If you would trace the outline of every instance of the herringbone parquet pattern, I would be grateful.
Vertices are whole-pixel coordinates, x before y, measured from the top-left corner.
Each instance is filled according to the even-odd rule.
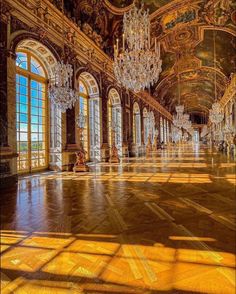
[[[135,293],[199,293],[230,294],[235,292],[235,162],[221,155],[214,154],[205,149],[193,150],[191,146],[184,146],[178,151],[169,149],[152,158],[126,160],[119,164],[99,164],[90,166],[90,172],[79,174],[65,172],[61,173],[48,172],[20,178],[17,188],[8,189],[1,198],[1,293]]]

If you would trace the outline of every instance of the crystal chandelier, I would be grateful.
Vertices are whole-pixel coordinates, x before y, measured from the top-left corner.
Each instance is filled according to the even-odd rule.
[[[173,116],[173,122],[174,126],[176,126],[178,128],[182,128],[183,124],[183,120],[184,114],[183,115],[184,110],[184,106],[183,105],[180,105],[176,106],[176,115]]]
[[[119,46],[119,41],[117,38],[117,42],[114,46],[114,73],[118,82],[128,89],[130,89],[136,92],[143,90],[158,81],[161,70],[162,62],[160,58],[160,44],[155,41],[155,46],[154,50],[151,50],[150,39],[150,27],[149,12],[144,10],[143,5],[140,10],[135,6],[128,12],[124,14],[123,23],[123,43],[120,49]]]
[[[183,105],[179,105],[177,106],[176,107],[176,115],[173,116],[173,123],[176,127],[181,129],[182,128],[187,130],[187,131],[191,129],[192,125],[192,124],[189,118],[190,118],[189,114],[184,114],[184,107]]]
[[[57,63],[54,68],[54,76],[50,81],[49,91],[49,95],[53,104],[54,104],[62,111],[60,112],[64,112],[68,109],[71,109],[74,105],[78,98],[76,91],[72,89],[72,80],[73,72],[72,65],[67,63],[68,64],[64,64],[63,61]]]
[[[209,118],[211,122],[217,124],[221,123],[224,117],[224,115],[221,111],[221,107],[219,102],[215,102],[212,104],[212,108],[209,112]]]

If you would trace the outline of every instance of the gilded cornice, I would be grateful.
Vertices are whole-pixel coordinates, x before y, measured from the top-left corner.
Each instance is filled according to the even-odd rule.
[[[172,121],[172,116],[158,101],[154,99],[153,98],[149,93],[145,91],[146,92],[141,92],[139,98],[141,98],[144,102],[148,103],[148,104],[159,112],[167,118]]]
[[[110,57],[103,52],[93,41],[82,32],[78,26],[65,16],[51,3],[47,0],[43,0],[39,1],[35,0],[3,0],[11,9],[10,13],[31,28],[37,28],[44,31],[45,36],[57,45],[62,47],[65,45],[71,48],[76,54],[77,59],[85,64],[91,63],[95,71],[106,74],[114,83],[115,81],[113,70],[112,61]],[[171,117],[171,114],[160,105],[152,96],[148,96],[148,103],[153,105],[156,110],[161,112],[165,116]],[[139,99],[145,100],[144,95],[136,95]],[[14,32],[11,36],[12,40],[17,32]]]

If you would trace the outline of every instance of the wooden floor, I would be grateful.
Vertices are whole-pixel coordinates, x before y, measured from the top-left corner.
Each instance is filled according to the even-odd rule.
[[[164,150],[154,157],[126,160],[119,164],[97,164],[90,167],[90,172],[81,174],[48,172],[22,177],[19,181],[18,186],[1,193],[1,293],[100,293],[215,293],[220,294],[235,293],[235,237],[235,162],[222,155],[215,154],[206,149],[190,145]]]

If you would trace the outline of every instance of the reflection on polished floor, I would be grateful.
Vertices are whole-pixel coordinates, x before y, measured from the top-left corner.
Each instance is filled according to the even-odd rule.
[[[81,174],[48,172],[22,177],[17,187],[7,191],[2,195],[1,208],[1,293],[153,293],[211,293],[220,294],[235,293],[235,162],[224,156],[210,152],[210,150],[190,145],[179,148],[163,150],[153,157],[125,160],[120,164],[97,164],[90,167],[90,172]]]

